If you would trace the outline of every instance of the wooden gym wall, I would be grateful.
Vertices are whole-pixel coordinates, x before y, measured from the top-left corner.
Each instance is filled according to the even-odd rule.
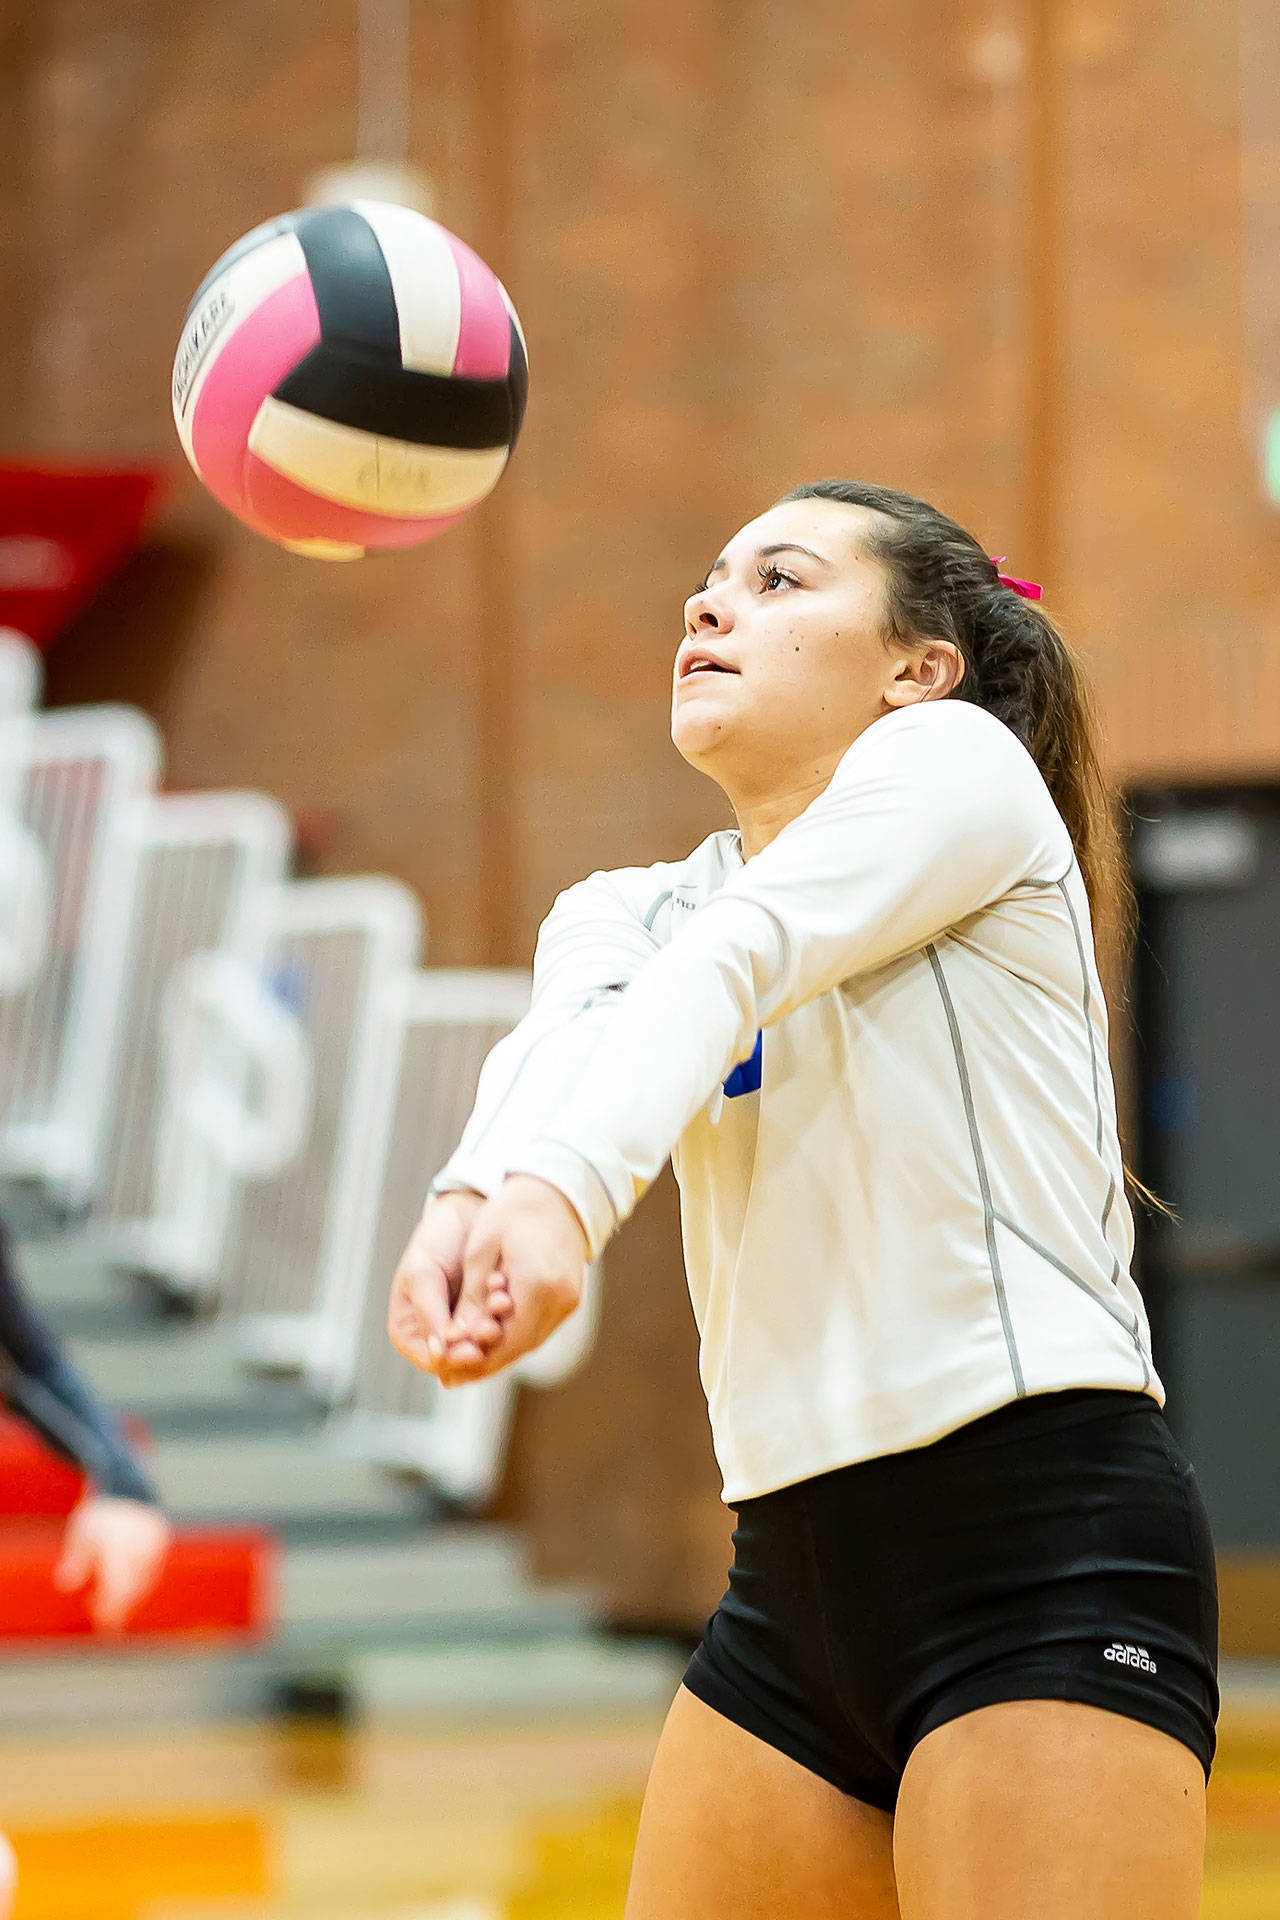
[[[677,857],[728,817],[718,795],[679,763],[667,740],[668,683],[683,599],[735,526],[796,480],[843,472],[931,496],[1050,590],[1047,605],[1090,656],[1118,775],[1239,775],[1280,771],[1280,516],[1263,505],[1241,429],[1240,208],[1234,11],[1212,0],[782,0],[434,0],[414,6],[414,158],[436,176],[442,217],[490,258],[518,302],[531,344],[531,409],[512,473],[471,524],[417,555],[334,568],[284,555],[237,527],[185,477],[168,418],[168,367],[186,299],[216,254],[249,226],[298,202],[304,180],[354,148],[354,5],[240,0],[184,13],[155,0],[0,0],[0,272],[0,442],[62,456],[167,456],[176,484],[149,551],[51,662],[55,698],[137,698],[162,722],[175,785],[261,784],[316,821],[329,870],[389,869],[413,882],[426,901],[435,963],[524,962],[554,891],[596,866]],[[665,1182],[616,1249],[600,1353],[580,1381],[526,1409],[508,1503],[536,1520],[549,1568],[601,1572],[625,1611],[695,1620],[715,1599],[726,1551]]]

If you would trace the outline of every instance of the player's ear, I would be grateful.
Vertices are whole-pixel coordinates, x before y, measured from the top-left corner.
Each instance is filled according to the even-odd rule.
[[[959,648],[951,641],[937,640],[898,655],[891,677],[883,692],[886,704],[892,708],[903,708],[929,700],[948,697],[960,684],[964,673],[965,663]]]

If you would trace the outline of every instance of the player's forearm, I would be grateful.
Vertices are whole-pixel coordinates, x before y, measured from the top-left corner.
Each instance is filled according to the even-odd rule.
[[[491,1196],[502,1184],[512,1159],[529,1139],[536,1137],[577,1082],[599,1038],[614,995],[593,995],[575,1008],[537,1009],[491,1051],[482,1070],[475,1105],[457,1148],[431,1183],[430,1194],[469,1189]]]
[[[671,945],[648,961],[613,1008],[573,1089],[509,1157],[509,1170],[538,1174],[566,1195],[584,1223],[593,1259],[629,1214],[661,1168],[681,1134],[738,1061],[748,1057],[785,959],[777,924],[754,904],[724,899],[709,904]]]

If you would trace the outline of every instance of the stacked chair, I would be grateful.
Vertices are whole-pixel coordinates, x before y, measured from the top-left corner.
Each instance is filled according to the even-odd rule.
[[[116,1112],[118,1009],[129,989],[135,947],[138,863],[122,824],[154,786],[159,763],[159,737],[144,715],[121,707],[39,714],[31,706],[39,687],[38,657],[17,635],[0,634],[0,899],[8,922],[0,930],[0,1173],[7,1182],[40,1187],[54,1212],[84,1211]],[[20,1421],[0,1418],[0,1644],[86,1640],[93,1634],[83,1596],[58,1593],[51,1583],[64,1521],[84,1491],[81,1475],[47,1450]],[[160,1585],[135,1615],[132,1631],[152,1639],[229,1636],[255,1641],[270,1627],[275,1543],[263,1529],[179,1530]],[[145,1450],[149,1436],[134,1423],[134,1440]]]
[[[447,1394],[393,1353],[384,1333],[388,1281],[431,1179],[460,1136],[486,1052],[527,1010],[531,982],[523,972],[425,970],[420,904],[403,884],[380,876],[293,881],[288,819],[263,793],[162,794],[158,733],[142,713],[116,706],[40,713],[38,657],[18,636],[0,634],[0,1188],[46,1235],[23,1251],[34,1286],[100,1391],[152,1419],[161,1491],[182,1523],[165,1576],[112,1659],[129,1662],[132,1709],[149,1692],[190,1713],[261,1703],[269,1690],[324,1687],[361,1666],[408,1700],[404,1644],[486,1632],[508,1642],[573,1640],[592,1626],[586,1598],[531,1586],[509,1530],[474,1523],[501,1481],[519,1387],[551,1388],[584,1360],[594,1339],[601,1275],[593,1269],[582,1309],[538,1352],[489,1382]],[[24,1647],[18,1668],[0,1661],[0,1727],[55,1714],[69,1687],[39,1652],[45,1642],[92,1639],[82,1600],[55,1594],[49,1582],[59,1523],[81,1492],[78,1478],[11,1421],[0,1422],[0,1643]],[[661,1694],[671,1681],[669,1658],[631,1649],[632,1691]],[[109,1676],[83,1666],[76,1699],[118,1700]]]

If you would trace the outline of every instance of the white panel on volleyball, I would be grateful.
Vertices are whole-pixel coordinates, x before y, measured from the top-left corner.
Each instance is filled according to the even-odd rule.
[[[394,980],[417,963],[423,937],[421,908],[410,888],[388,877],[368,876],[295,883],[278,890],[266,954],[270,989],[293,1013],[308,1043],[311,1085],[310,1120],[298,1154],[273,1177],[244,1185],[219,1270],[219,1294],[224,1314],[234,1319],[237,1349],[252,1364],[289,1368],[308,1367],[322,1324],[322,1305],[346,1256],[352,1221],[360,1206],[363,1151],[377,1097],[380,1010]]]
[[[137,866],[134,933],[119,1014],[119,1055],[112,1110],[94,1208],[94,1234],[104,1256],[118,1265],[156,1271],[168,1279],[164,1232],[157,1232],[154,1184],[166,1030],[175,984],[195,955],[222,954],[252,965],[260,942],[263,894],[281,885],[291,849],[286,811],[268,795],[250,792],[211,792],[142,798],[121,811],[120,831],[134,847]]]
[[[132,708],[105,706],[38,714],[21,721],[13,752],[19,821],[36,853],[38,868],[23,883],[39,919],[40,960],[25,985],[14,986],[0,1001],[0,1175],[40,1181],[64,1204],[78,1207],[88,1198],[95,1177],[114,1061],[117,1010],[131,933],[136,871],[135,851],[118,831],[122,808],[153,788],[160,763],[160,739],[150,720]]]
[[[501,1476],[517,1385],[552,1386],[579,1364],[594,1343],[600,1282],[598,1266],[590,1270],[582,1307],[537,1351],[493,1378],[448,1393],[394,1352],[386,1333],[390,1278],[421,1209],[430,1180],[453,1151],[472,1109],[481,1066],[492,1046],[516,1025],[529,1006],[530,978],[521,972],[443,971],[406,975],[386,998],[380,1034],[378,1097],[372,1108],[361,1172],[363,1210],[353,1221],[344,1268],[335,1272],[312,1378],[338,1403],[330,1428],[341,1449],[384,1465],[423,1473],[452,1499],[480,1505],[493,1495]]]

